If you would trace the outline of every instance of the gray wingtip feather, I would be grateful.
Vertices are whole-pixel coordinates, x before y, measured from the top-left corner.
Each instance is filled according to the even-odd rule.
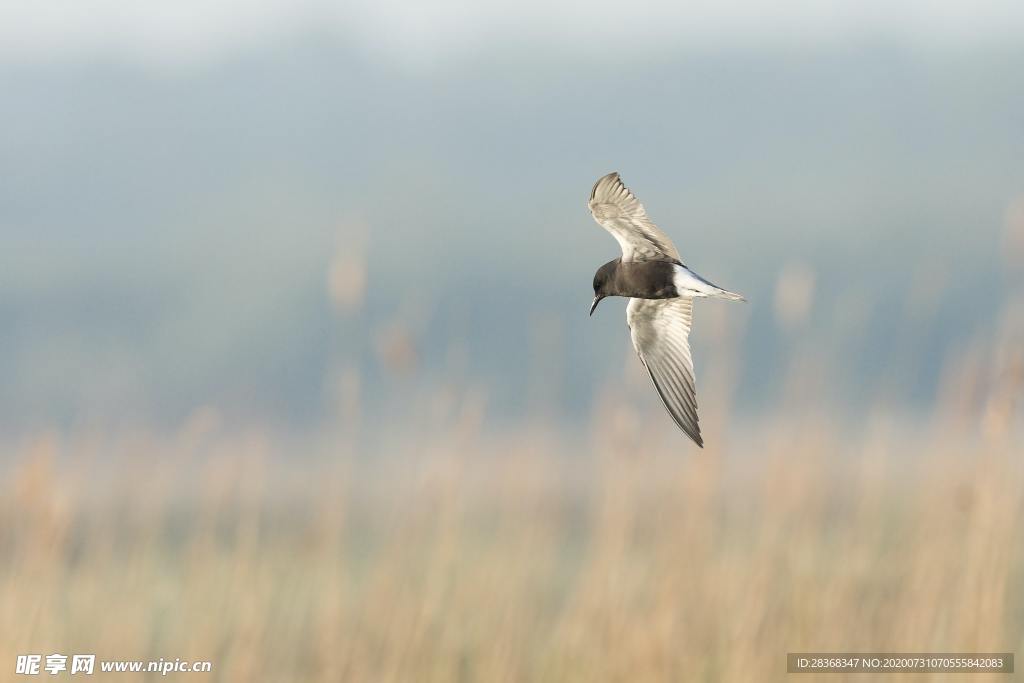
[[[692,440],[698,447],[703,448],[704,444],[700,431],[699,420],[695,410],[692,417],[686,414],[681,408],[670,401],[654,373],[648,365],[644,363],[645,367],[666,410],[678,428]]]
[[[699,425],[695,420],[692,425],[687,423],[679,418],[670,409],[669,411],[670,415],[672,416],[674,421],[681,431],[689,437],[698,447],[703,448],[704,444],[700,430]]]
[[[677,426],[699,447],[703,449],[704,443],[700,431],[699,426],[696,422],[692,425],[692,429],[686,428],[690,425],[685,425],[676,419]]]
[[[621,179],[618,171],[613,171],[601,177],[594,183],[590,197],[590,201],[593,201],[596,196],[599,187],[607,181],[613,182]]]

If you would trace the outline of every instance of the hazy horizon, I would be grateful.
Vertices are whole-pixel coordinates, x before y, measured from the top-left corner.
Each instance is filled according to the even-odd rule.
[[[737,410],[752,417],[771,415],[794,368],[807,365],[818,378],[804,401],[857,415],[881,395],[895,410],[928,411],[944,373],[974,342],[1008,328],[1020,286],[1021,258],[1013,209],[1024,194],[1024,52],[1000,42],[915,42],[899,31],[865,32],[825,44],[763,43],[751,37],[716,48],[657,41],[658,49],[597,52],[512,37],[418,69],[323,29],[248,43],[175,68],[156,68],[139,50],[11,53],[0,59],[0,163],[7,181],[0,189],[0,311],[8,322],[0,339],[0,409],[7,430],[93,421],[177,423],[206,406],[236,418],[301,424],[332,419],[337,382],[356,383],[368,421],[403,420],[396,396],[427,395],[452,382],[475,387],[488,396],[488,420],[512,423],[536,409],[569,422],[591,415],[598,389],[635,370],[619,302],[587,318],[592,272],[618,253],[614,240],[593,223],[584,205],[594,179],[617,169],[697,272],[748,297],[748,305],[698,302],[693,339],[699,388],[724,339],[732,346]],[[794,314],[780,300],[791,294],[799,300]]]

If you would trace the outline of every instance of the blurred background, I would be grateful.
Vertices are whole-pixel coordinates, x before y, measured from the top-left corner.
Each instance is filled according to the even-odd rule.
[[[435,680],[650,678],[720,680],[782,677],[787,650],[1013,651],[1024,632],[1024,565],[1011,539],[1020,536],[1024,294],[1024,9],[1017,2],[701,3],[620,3],[320,2],[38,3],[0,0],[0,466],[4,467],[0,631],[14,634],[0,655],[77,649],[117,658],[211,658],[216,678]],[[692,340],[706,444],[700,453],[670,424],[631,349],[621,301],[609,301],[588,319],[593,271],[619,251],[585,208],[593,181],[617,169],[696,272],[747,297],[749,303],[697,302]]]

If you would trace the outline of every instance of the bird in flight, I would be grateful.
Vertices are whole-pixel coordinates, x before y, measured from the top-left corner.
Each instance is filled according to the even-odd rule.
[[[610,296],[628,297],[626,320],[637,355],[647,370],[662,401],[677,426],[699,446],[704,447],[698,422],[693,364],[688,340],[692,319],[693,298],[712,297],[744,301],[742,296],[718,287],[686,267],[673,243],[651,220],[639,200],[622,182],[617,171],[599,178],[593,187],[588,206],[597,223],[611,233],[621,248],[622,256],[606,263],[596,271],[593,282],[594,297],[590,310],[591,316],[602,298]]]

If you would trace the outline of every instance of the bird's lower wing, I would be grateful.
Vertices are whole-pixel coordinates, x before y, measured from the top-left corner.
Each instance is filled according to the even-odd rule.
[[[631,299],[627,308],[627,320],[635,350],[646,368],[668,412],[680,429],[690,437],[698,446],[703,446],[698,420],[694,372],[688,337],[692,321],[692,299],[687,297],[668,299]]]

